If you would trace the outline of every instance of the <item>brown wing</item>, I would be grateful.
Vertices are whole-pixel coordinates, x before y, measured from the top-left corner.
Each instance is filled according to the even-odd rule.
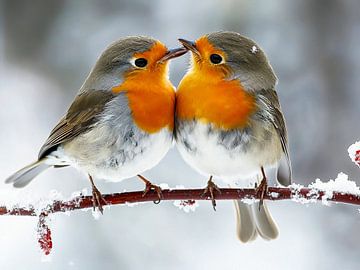
[[[66,142],[87,131],[92,128],[92,127],[96,121],[98,115],[103,111],[104,107],[115,95],[110,91],[101,91],[96,90],[92,91],[89,91],[79,94],[71,105],[67,113],[60,121],[51,132],[48,138],[40,150],[38,158],[41,159],[54,149],[60,144]]]
[[[271,121],[275,128],[279,136],[284,154],[284,158],[280,162],[278,170],[278,181],[283,185],[287,185],[291,184],[291,163],[288,148],[288,140],[286,126],[284,117],[281,111],[280,105],[276,91],[271,89],[266,90],[262,90],[259,95],[261,100],[264,104],[269,115],[268,115],[267,119]]]

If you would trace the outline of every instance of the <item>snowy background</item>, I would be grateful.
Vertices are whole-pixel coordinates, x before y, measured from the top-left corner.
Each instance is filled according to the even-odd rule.
[[[284,1],[221,0],[217,1],[170,1],[166,0],[140,1],[28,1],[0,0],[0,185],[1,193],[15,191],[1,180],[36,158],[39,149],[53,127],[67,108],[99,54],[109,43],[125,35],[144,34],[158,38],[171,47],[178,46],[177,38],[195,39],[206,33],[219,30],[233,30],[253,38],[266,51],[279,78],[278,91],[287,121],[295,181],[306,185],[318,178],[324,181],[337,176],[341,170],[360,185],[360,170],[348,158],[347,147],[360,138],[359,116],[360,112],[360,1]],[[229,202],[218,202],[217,212],[213,211],[210,203],[201,202],[195,212],[186,213],[175,207],[172,202],[162,202],[159,206],[149,203],[132,207],[124,206],[111,207],[98,221],[93,218],[90,211],[53,215],[51,224],[54,246],[50,262],[43,262],[35,236],[37,219],[32,217],[0,217],[0,269],[162,269],[360,269],[360,214],[356,206],[341,205],[323,206],[319,204],[302,205],[292,202],[269,203],[271,210],[280,227],[280,238],[269,243],[260,239],[248,245],[240,244],[235,236],[235,222],[233,204]],[[27,194],[38,198],[45,197],[54,189],[66,196],[89,187],[88,180],[72,168],[47,171],[17,195],[20,199]],[[196,187],[204,186],[206,180],[188,167],[173,148],[159,165],[144,175],[158,183]],[[131,179],[120,183],[96,182],[102,192],[111,192],[144,188],[139,180]],[[186,70],[188,60],[186,56],[171,63],[171,78],[176,86]]]

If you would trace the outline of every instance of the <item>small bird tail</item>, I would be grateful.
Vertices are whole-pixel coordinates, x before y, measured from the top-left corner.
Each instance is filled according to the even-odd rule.
[[[264,201],[260,207],[260,202],[253,203],[252,205],[246,204],[239,200],[234,201],[236,210],[237,218],[237,233],[238,237],[241,242],[246,243],[255,240],[258,234],[265,240],[271,240],[276,238],[279,234],[277,226],[270,213]]]
[[[25,186],[31,182],[36,176],[48,168],[52,166],[52,165],[46,163],[47,159],[48,158],[44,158],[32,163],[16,172],[5,180],[5,183],[13,183],[13,186],[17,188],[21,188]]]

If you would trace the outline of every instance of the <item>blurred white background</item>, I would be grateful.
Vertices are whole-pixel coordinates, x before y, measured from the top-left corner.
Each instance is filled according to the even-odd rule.
[[[359,116],[360,112],[360,2],[355,0],[341,1],[230,0],[216,1],[170,1],[166,0],[78,1],[33,1],[1,0],[0,8],[0,189],[10,193],[15,191],[1,180],[36,158],[39,149],[53,127],[66,110],[101,51],[111,42],[122,36],[143,34],[160,39],[170,47],[178,46],[177,38],[195,39],[206,33],[219,30],[237,31],[257,41],[266,52],[279,78],[278,91],[288,126],[295,183],[307,184],[319,177],[324,181],[335,177],[342,170],[360,185],[360,171],[347,156],[347,147],[360,138]],[[62,214],[53,215],[51,224],[54,246],[50,262],[42,262],[35,231],[37,219],[33,217],[0,217],[0,269],[220,269],[360,269],[360,215],[356,206],[334,205],[327,207],[320,204],[304,206],[293,202],[270,202],[270,207],[280,227],[280,236],[276,241],[267,242],[260,239],[248,245],[240,244],[235,235],[235,219],[232,202],[219,201],[217,211],[213,211],[210,203],[202,202],[195,212],[187,214],[174,207],[172,202],[142,204],[134,207],[122,206],[110,207],[98,221],[89,212],[75,211],[69,216]],[[47,196],[54,188],[66,196],[89,186],[88,179],[73,169],[49,169],[22,191],[39,198]],[[187,166],[174,148],[158,166],[143,175],[157,183],[167,183],[171,186],[202,187],[207,181]],[[96,182],[102,192],[116,192],[143,188],[142,183],[135,178],[119,183]],[[188,55],[171,63],[171,79],[176,86],[187,69]]]

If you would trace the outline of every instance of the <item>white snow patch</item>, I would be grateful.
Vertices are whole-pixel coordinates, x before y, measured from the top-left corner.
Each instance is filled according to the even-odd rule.
[[[80,191],[73,192],[71,195],[71,199],[72,199],[83,196],[87,196],[89,193],[87,188],[85,188]]]
[[[37,215],[38,215],[52,205],[54,201],[60,200],[64,200],[64,196],[56,190],[51,190],[47,197],[40,198],[36,193],[23,190],[13,189],[4,189],[0,191],[0,206],[5,206],[9,210],[16,208],[34,209]]]
[[[271,191],[270,196],[274,198],[278,198],[280,194],[276,192],[272,192]]]
[[[297,191],[302,190],[300,189],[304,188],[304,186],[300,184],[292,183],[292,184],[288,186],[290,188]]]
[[[318,200],[316,200],[317,196],[317,192],[315,191],[313,195],[316,195],[313,197],[309,198],[305,198],[300,192],[301,189],[305,187],[304,186],[299,184],[293,183],[288,187],[292,189],[292,193],[291,200],[302,204],[314,203]]]
[[[259,199],[253,198],[245,198],[241,199],[242,202],[246,204],[251,205],[259,201]]]
[[[316,179],[314,183],[310,184],[309,187],[315,190],[323,191],[324,193],[322,200],[323,204],[328,205],[328,200],[333,198],[333,192],[346,193],[360,196],[360,188],[358,187],[357,186],[355,182],[348,179],[348,175],[344,174],[346,173],[341,173],[343,172],[339,173],[335,180],[330,179],[328,182],[323,182],[319,179]]]
[[[303,204],[312,203],[316,202],[319,196],[319,191],[324,192],[324,194],[322,197],[322,203],[325,205],[329,205],[329,200],[333,198],[334,192],[345,193],[356,195],[360,196],[360,188],[356,186],[355,182],[348,179],[348,175],[343,173],[339,173],[335,180],[330,179],[328,182],[323,182],[319,179],[316,179],[314,183],[311,184],[307,187],[311,189],[306,198],[299,192],[304,186],[295,183],[289,186],[292,190],[292,200]]]
[[[73,200],[78,197],[80,199],[75,203],[80,203],[81,199],[81,196],[86,196],[88,193],[87,189],[84,189],[80,192],[73,192],[69,198],[64,197],[59,191],[55,190],[50,190],[47,196],[42,197],[38,194],[32,191],[32,192],[22,189],[14,189],[10,188],[0,190],[0,206],[5,206],[9,210],[20,208],[30,210],[34,210],[36,215],[39,215],[43,212],[47,210],[52,206],[55,201],[68,201]],[[60,213],[62,213],[66,215],[70,215],[71,211],[65,211]],[[80,210],[87,211],[91,209],[82,209]]]
[[[131,207],[137,206],[141,203],[137,202],[132,203],[128,202],[125,202],[125,205]]]
[[[344,193],[348,193],[356,195],[360,195],[360,188],[356,186],[355,182],[348,179],[348,175],[344,174],[346,173],[341,173],[343,172],[339,173],[336,179],[332,181],[332,179],[327,182],[321,182],[320,179],[316,179],[315,183],[310,184],[308,188],[314,188],[323,191],[331,193],[336,192]]]
[[[195,210],[199,205],[197,201],[193,200],[175,200],[173,204],[181,210],[182,210],[187,213],[191,212],[190,211],[194,212]]]
[[[255,54],[259,51],[258,50],[257,46],[253,45],[255,46],[252,46],[251,51],[251,53]]]
[[[356,165],[360,167],[360,141],[358,141],[353,144],[349,146],[348,151],[348,153],[351,159]]]
[[[162,183],[158,185],[160,186],[159,187],[162,189],[170,189],[169,185],[166,183]]]

